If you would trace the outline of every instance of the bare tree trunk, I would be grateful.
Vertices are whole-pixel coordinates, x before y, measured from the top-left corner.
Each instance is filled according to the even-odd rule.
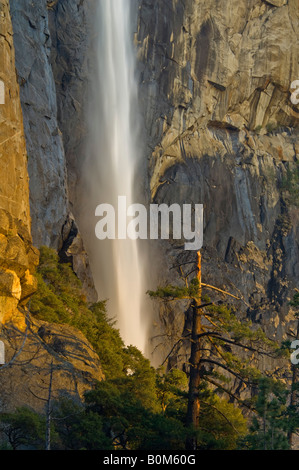
[[[53,361],[51,364],[50,377],[50,379],[48,391],[48,397],[46,407],[46,437],[45,442],[46,446],[46,450],[51,450],[51,400],[52,390],[53,370]]]
[[[292,387],[290,399],[290,407],[293,407],[292,408],[296,406],[297,398],[297,393],[298,393],[295,386],[297,384],[298,378],[298,370],[297,365],[293,364],[292,365],[292,378],[291,387]],[[292,449],[293,443],[293,431],[291,428],[288,432],[288,438],[290,449]],[[296,339],[299,339],[299,322],[298,320]]]
[[[290,400],[290,407],[292,407],[292,408],[296,406],[297,396],[297,391],[295,387],[295,385],[297,382],[297,370],[298,370],[296,365],[292,365],[292,379],[291,386],[292,388]],[[293,443],[293,430],[289,430],[288,433],[288,438],[290,449],[292,449]]]
[[[202,312],[200,308],[201,304],[201,292],[202,288],[201,283],[201,255],[198,251],[198,270],[197,277],[199,282],[198,295],[194,300],[193,307],[193,317],[191,339],[190,373],[189,383],[188,406],[186,422],[187,426],[196,430],[199,426],[200,401],[199,399],[200,371],[200,358],[201,360],[200,341],[199,336],[201,332],[201,320]],[[196,437],[191,437],[186,440],[186,450],[196,450],[197,446],[197,441]]]

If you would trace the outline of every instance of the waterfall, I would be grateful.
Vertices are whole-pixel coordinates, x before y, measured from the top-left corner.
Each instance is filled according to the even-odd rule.
[[[145,307],[146,299],[143,268],[137,241],[127,239],[98,241],[94,237],[95,206],[104,203],[111,204],[117,209],[118,196],[126,196],[128,206],[135,202],[138,195],[137,187],[140,183],[140,176],[136,172],[141,159],[141,147],[138,141],[139,124],[140,120],[137,97],[138,87],[135,75],[135,51],[133,41],[132,16],[131,6],[134,2],[126,0],[99,0],[95,32],[96,40],[94,61],[96,65],[96,71],[91,86],[91,99],[88,115],[90,137],[87,155],[82,171],[82,206],[79,222],[90,258],[93,275],[100,300],[107,299],[108,313],[117,320],[117,326],[126,345],[132,344],[145,352],[147,331],[146,317],[141,315]]]

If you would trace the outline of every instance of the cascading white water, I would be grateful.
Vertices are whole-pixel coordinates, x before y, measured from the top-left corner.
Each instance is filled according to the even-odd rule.
[[[96,30],[97,39],[95,61],[97,65],[90,95],[92,99],[89,108],[89,117],[90,137],[88,154],[84,165],[82,179],[83,183],[81,191],[84,196],[80,219],[81,227],[90,257],[93,274],[100,299],[108,298],[108,312],[116,319],[122,338],[127,345],[132,344],[145,352],[147,330],[146,325],[146,318],[142,318],[142,311],[145,307],[145,286],[143,282],[143,267],[139,256],[137,241],[131,240],[96,240],[90,232],[95,227],[90,225],[94,219],[96,205],[104,203],[112,204],[117,212],[118,196],[126,196],[128,206],[136,201],[136,190],[138,179],[135,175],[141,151],[138,142],[139,115],[137,97],[137,84],[135,76],[135,52],[133,44],[131,8],[132,0],[99,0]]]

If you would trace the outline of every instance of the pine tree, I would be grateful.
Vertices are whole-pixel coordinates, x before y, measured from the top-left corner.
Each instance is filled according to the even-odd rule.
[[[294,432],[299,428],[299,394],[298,371],[298,364],[292,364],[291,369],[291,375],[292,373],[291,382],[291,386],[290,401],[288,409],[289,415],[289,426],[288,435],[289,445],[292,449]],[[299,341],[299,292],[296,292],[292,302],[289,304],[296,309],[295,316],[297,319],[297,327],[295,332],[292,336],[295,341]]]
[[[252,450],[285,450],[289,449],[289,444],[287,434],[289,427],[289,416],[287,402],[289,392],[287,386],[280,381],[274,380],[268,377],[262,377],[259,382],[258,394],[256,398],[254,407],[257,414],[253,417],[250,433],[247,439],[247,447]]]
[[[188,408],[186,416],[186,428],[193,428],[195,432],[186,441],[186,450],[195,450],[198,446],[197,432],[199,431],[200,415],[200,388],[203,382],[209,383],[215,390],[224,392],[236,400],[241,401],[227,385],[228,377],[232,378],[241,386],[248,387],[259,380],[261,373],[253,364],[257,354],[261,354],[276,357],[279,352],[279,346],[274,342],[268,339],[261,328],[255,329],[249,321],[240,321],[232,309],[218,302],[212,302],[202,291],[204,287],[212,288],[222,294],[236,298],[234,295],[209,285],[201,283],[201,254],[197,253],[197,275],[189,282],[188,278],[190,273],[185,276],[180,265],[179,270],[185,283],[183,287],[170,285],[160,287],[155,291],[148,291],[150,297],[161,300],[165,302],[185,300],[189,301],[186,313],[191,311],[191,329],[177,343],[190,339],[189,382]],[[241,359],[236,350],[241,350],[243,354]],[[243,352],[247,351],[247,358]],[[174,351],[174,346],[169,355]]]

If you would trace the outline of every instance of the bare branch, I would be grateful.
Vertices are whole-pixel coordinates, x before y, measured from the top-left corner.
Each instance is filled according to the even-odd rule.
[[[225,414],[221,412],[218,408],[210,403],[209,403],[202,401],[202,403],[212,408],[226,420],[224,421],[228,421],[227,422],[237,434],[241,434],[239,432],[231,422],[225,415]]]
[[[208,284],[202,283],[202,287],[208,288],[209,289],[216,290],[216,291],[221,293],[225,295],[227,295],[238,300],[242,301],[248,307],[250,307],[243,299],[232,294],[228,292],[214,286]]]
[[[224,387],[224,386],[213,380],[208,376],[206,378],[207,381],[216,387],[220,389],[225,393],[235,400],[243,406],[247,408],[252,411],[253,409],[247,403],[242,401],[242,400],[231,391]]]
[[[200,362],[204,362],[212,364],[224,369],[237,378],[242,382],[248,385],[251,383],[247,381],[236,372],[226,365],[214,360],[206,358],[202,358]]]
[[[166,357],[161,365],[163,366],[170,356],[175,348],[177,347],[175,346],[178,346],[180,342],[184,341],[186,339],[191,336],[191,332],[190,334],[184,336],[177,341],[174,345],[169,353]]]
[[[262,355],[265,355],[269,357],[275,357],[275,355],[270,353],[266,351],[263,351],[259,349],[255,348],[251,346],[248,346],[244,344],[237,342],[236,341],[227,339],[228,338],[221,337],[220,340],[226,343],[231,344],[235,346],[243,348],[253,352],[257,352]]]
[[[9,362],[5,364],[0,367],[0,372],[5,369],[11,366],[19,356],[22,352],[25,346],[26,341],[28,336],[29,326],[28,313],[27,316],[25,320],[26,322],[26,329],[25,331],[23,340],[21,345],[18,351],[14,354],[12,358]]]
[[[46,402],[48,401],[47,399],[39,396],[34,393],[30,388],[29,386],[28,388],[29,392],[36,398],[39,400]]]

